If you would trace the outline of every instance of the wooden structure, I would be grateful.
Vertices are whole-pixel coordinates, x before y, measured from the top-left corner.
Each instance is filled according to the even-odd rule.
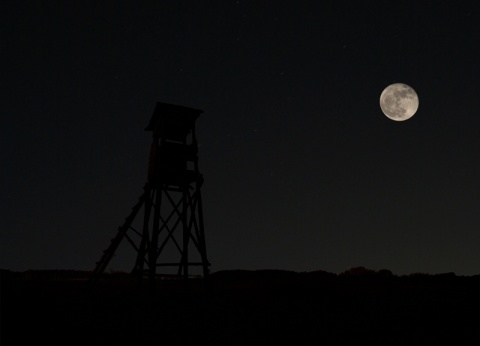
[[[109,246],[104,252],[93,273],[92,282],[96,280],[105,270],[123,239],[127,240],[136,251],[136,260],[131,273],[140,277],[148,276],[152,283],[157,276],[189,277],[189,266],[202,266],[204,278],[208,276],[210,265],[207,258],[202,206],[201,189],[203,178],[198,169],[198,149],[195,132],[195,121],[203,111],[186,107],[158,102],[146,130],[152,133],[153,141],[151,147],[147,181],[144,187],[144,191]],[[143,213],[140,230],[132,226],[136,217]],[[192,261],[189,255],[189,248],[195,248],[198,261]],[[162,273],[159,267],[170,267],[170,273]],[[165,251],[170,245],[170,252]]]

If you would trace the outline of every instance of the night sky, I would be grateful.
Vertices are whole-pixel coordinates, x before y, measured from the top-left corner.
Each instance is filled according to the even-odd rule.
[[[458,275],[480,274],[480,124],[478,94],[480,78],[480,20],[477,1],[168,1],[147,2],[101,1],[1,1],[1,168],[0,268],[15,270],[40,269],[92,269],[143,191],[152,134],[144,131],[158,101],[205,110],[197,122],[200,170],[206,180],[202,190],[208,255],[212,271],[231,269],[282,269],[299,271],[324,270],[337,273],[358,265],[377,270],[387,268],[396,274],[454,272]],[[378,98],[385,87],[398,81],[414,87],[420,99],[419,111],[406,122],[394,122],[382,114]],[[129,271],[135,263],[122,246],[111,263],[110,269]]]

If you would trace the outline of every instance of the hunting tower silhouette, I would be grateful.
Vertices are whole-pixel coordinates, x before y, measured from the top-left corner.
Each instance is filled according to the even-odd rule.
[[[131,273],[140,277],[148,276],[152,282],[158,276],[189,277],[189,266],[202,266],[204,279],[208,276],[210,264],[207,259],[201,192],[203,177],[198,170],[198,148],[195,131],[195,121],[203,111],[187,107],[157,102],[154,112],[145,130],[151,132],[153,141],[151,146],[147,180],[144,191],[114,238],[97,264],[92,276],[92,281],[96,281],[105,270],[124,237],[136,251],[136,259]],[[143,214],[143,219],[140,223],[142,229],[135,229],[132,225],[136,217]],[[189,250],[196,249],[196,261],[192,261]],[[170,273],[156,272],[160,266],[163,270],[170,266]]]

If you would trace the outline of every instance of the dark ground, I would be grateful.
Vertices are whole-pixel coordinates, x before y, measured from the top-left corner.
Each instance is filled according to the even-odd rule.
[[[181,280],[159,280],[154,296],[149,296],[146,283],[141,285],[122,276],[106,278],[98,282],[93,291],[85,291],[86,281],[37,276],[22,277],[3,270],[1,284],[1,345],[173,345],[248,345],[255,344],[278,345],[353,345],[357,344],[396,345],[480,345],[480,277],[458,277],[454,275],[413,275],[400,277],[369,272],[352,275],[336,275],[323,272],[301,273],[278,271],[239,271],[219,272],[212,275],[208,290],[202,280],[190,280],[188,291]]]

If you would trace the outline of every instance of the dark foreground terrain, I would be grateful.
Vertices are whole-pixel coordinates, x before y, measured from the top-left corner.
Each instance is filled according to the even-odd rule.
[[[480,345],[480,277],[459,277],[452,274],[431,276],[415,275],[400,277],[364,272],[338,276],[324,272],[298,273],[279,271],[237,271],[219,272],[212,275],[207,288],[202,280],[190,280],[187,289],[181,280],[159,280],[154,294],[150,296],[146,283],[139,283],[123,276],[111,276],[99,281],[92,292],[85,290],[86,281],[70,277],[33,275],[27,276],[3,271],[1,282],[1,345],[249,345],[253,344],[274,345],[434,345],[438,344],[461,345]]]

